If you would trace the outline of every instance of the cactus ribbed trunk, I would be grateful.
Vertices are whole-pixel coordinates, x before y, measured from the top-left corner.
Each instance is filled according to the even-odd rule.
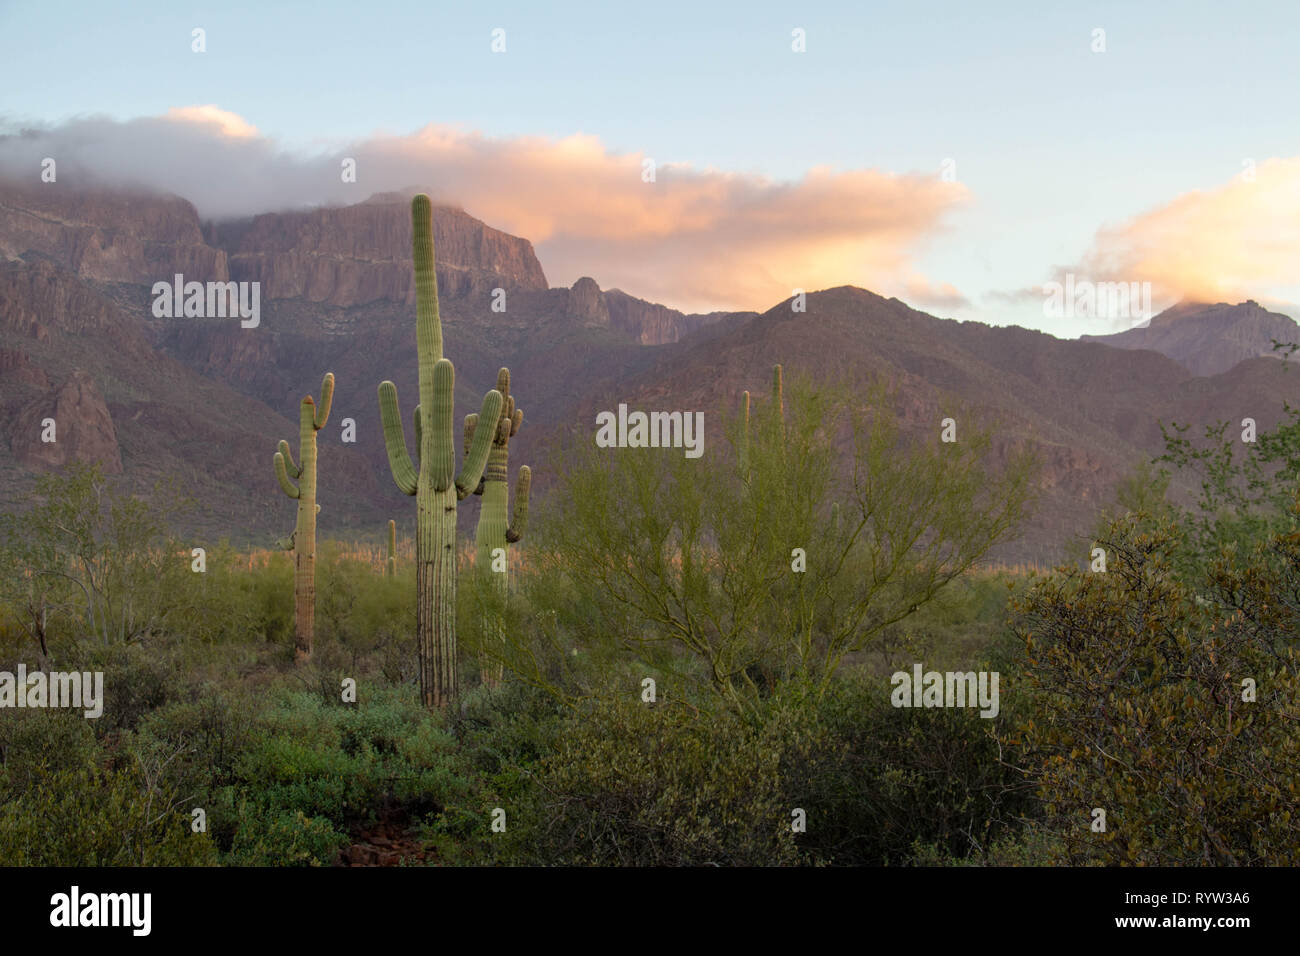
[[[506,453],[504,447],[494,446],[484,478],[481,509],[476,534],[476,568],[483,579],[482,585],[496,590],[497,596],[494,602],[489,596],[489,607],[494,607],[498,601],[503,604],[509,589],[509,565],[506,535],[508,530],[507,513]],[[488,619],[483,622],[483,640],[498,646],[504,643],[504,625],[499,616],[489,612]],[[504,673],[500,664],[485,662],[481,669],[481,678],[486,687],[498,686]],[[505,570],[498,572],[493,569],[493,550],[497,548],[507,549]]]
[[[300,416],[300,463],[302,474],[300,479],[297,518],[294,536],[295,570],[295,660],[300,663],[311,657],[314,632],[316,514],[317,443],[314,422],[314,406],[304,401]]]
[[[454,615],[456,592],[456,495],[453,487],[436,492],[423,478],[417,493],[417,628],[422,702],[426,708],[443,708],[458,696],[457,652]]]
[[[387,556],[385,564],[385,575],[391,577],[396,575],[396,544],[395,521],[390,519],[388,523],[388,533]]]

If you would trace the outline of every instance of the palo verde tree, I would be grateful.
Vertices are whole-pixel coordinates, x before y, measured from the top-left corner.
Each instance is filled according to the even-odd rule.
[[[326,424],[331,406],[334,387],[334,375],[327,372],[322,380],[320,405],[316,405],[310,395],[305,396],[300,404],[299,464],[295,464],[288,443],[282,439],[274,456],[274,469],[281,488],[287,496],[298,501],[295,530],[289,538],[281,540],[280,545],[286,550],[293,550],[295,557],[295,660],[300,663],[309,659],[312,653],[315,600],[316,518],[320,506],[316,503],[317,477],[317,432]],[[300,483],[295,487],[292,479],[297,479]]]
[[[189,546],[175,537],[168,527],[189,509],[190,500],[181,496],[176,485],[157,484],[148,499],[133,495],[123,483],[106,477],[98,464],[72,463],[62,471],[38,476],[27,511],[0,514],[0,626],[11,623],[26,637],[42,666],[67,656],[73,646],[89,642],[106,648],[151,640],[198,614],[198,590],[190,569]]]
[[[395,383],[385,380],[378,388],[385,443],[393,479],[403,493],[416,497],[417,634],[421,700],[430,709],[447,707],[458,694],[458,682],[455,613],[457,570],[456,503],[474,491],[482,478],[504,400],[500,392],[489,389],[483,400],[478,424],[459,472],[455,470],[454,367],[444,356],[434,261],[431,200],[422,193],[412,200],[413,253],[417,302],[416,338],[419,375],[419,402],[414,413],[417,459],[413,464],[407,450]]]
[[[1030,500],[1034,462],[1024,453],[994,459],[991,435],[964,416],[959,442],[941,443],[938,419],[930,436],[904,436],[892,416],[893,398],[884,388],[861,389],[783,380],[777,370],[771,399],[730,424],[730,441],[710,445],[695,459],[675,447],[598,449],[588,436],[571,441],[538,547],[542,564],[560,575],[551,606],[537,607],[540,622],[551,616],[588,659],[641,660],[709,688],[734,706],[744,708],[782,681],[794,680],[820,694],[847,654],[869,648],[883,633],[921,608],[1013,530]],[[555,659],[529,648],[514,659],[526,677],[532,660]]]

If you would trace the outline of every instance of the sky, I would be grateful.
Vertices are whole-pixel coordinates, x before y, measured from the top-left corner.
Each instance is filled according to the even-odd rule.
[[[58,161],[59,181],[145,185],[184,195],[209,219],[364,199],[371,193],[416,186],[534,244],[552,286],[583,277],[685,310],[767,309],[797,290],[856,284],[944,317],[1029,326],[1062,336],[1117,331],[1182,298],[1258,302],[1300,317],[1300,2],[850,3],[346,3],[0,2],[0,174],[38,179],[44,157]],[[1110,311],[1048,294],[1067,279],[1073,291],[1119,281],[1140,294]],[[341,165],[355,159],[356,182],[342,182]]]

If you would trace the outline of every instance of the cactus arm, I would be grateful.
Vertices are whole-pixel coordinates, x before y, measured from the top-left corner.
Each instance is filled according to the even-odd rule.
[[[281,550],[288,551],[294,550],[294,542],[295,534],[291,533],[287,538],[278,539],[275,543],[276,547]]]
[[[476,430],[479,417],[479,413],[473,413],[466,416],[464,421],[463,450],[463,456],[468,457],[472,444],[474,434]],[[484,480],[481,478],[478,484],[474,491],[475,496],[484,494]]]
[[[413,419],[415,436],[416,454],[416,459],[415,464],[418,471],[420,465],[422,453],[422,418],[420,406],[416,405],[413,411]]]
[[[396,387],[391,381],[383,381],[378,388],[384,439],[393,478],[398,487],[404,494],[415,495],[418,481],[418,477],[407,451],[402,425]]]
[[[450,360],[443,358],[436,362],[432,375],[432,400],[428,439],[430,447],[422,450],[422,457],[428,451],[428,460],[423,462],[422,467],[429,469],[429,476],[434,490],[440,492],[449,488],[453,481],[455,473],[455,458],[452,438],[453,432],[452,422],[454,403],[454,367]]]
[[[526,528],[528,516],[529,496],[531,481],[531,469],[525,465],[519,469],[516,493],[515,493],[513,518],[506,533],[506,541],[513,543],[521,540]]]
[[[318,431],[324,427],[328,418],[331,409],[334,386],[334,377],[332,373],[326,373],[322,381],[320,402],[315,411],[313,421],[314,429]]]
[[[503,401],[502,394],[494,389],[485,394],[478,421],[475,428],[470,449],[462,464],[462,469],[456,478],[457,498],[465,498],[480,484],[500,418]]]
[[[511,425],[510,436],[514,436],[518,432],[523,420],[523,414],[522,409],[516,409],[512,412],[511,419]]]
[[[463,455],[468,456],[474,434],[479,416],[476,412],[466,416],[464,420],[463,439]]]
[[[285,455],[281,452],[277,451],[274,456],[274,466],[277,479],[281,488],[288,497],[295,499],[300,498],[300,490],[292,482],[286,470]],[[285,442],[280,443],[286,447]]]
[[[287,472],[290,477],[295,479],[301,477],[301,469],[294,462],[289,445],[286,440],[281,440],[278,445],[279,453],[284,457],[286,465]]]

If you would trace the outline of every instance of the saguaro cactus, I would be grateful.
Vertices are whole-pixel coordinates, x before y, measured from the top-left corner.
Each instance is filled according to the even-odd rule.
[[[750,421],[751,393],[747,390],[742,393],[742,402],[738,457],[739,470],[743,479],[748,482],[750,474]],[[783,384],[782,365],[776,364],[773,369],[772,402],[778,421],[784,419]]]
[[[476,429],[459,473],[455,472],[454,367],[444,356],[437,292],[431,222],[432,208],[428,195],[419,194],[412,201],[413,252],[417,305],[416,333],[420,399],[414,417],[418,459],[413,465],[407,451],[396,388],[392,381],[381,382],[378,390],[385,443],[393,477],[400,491],[416,497],[417,631],[421,696],[424,706],[431,709],[448,706],[458,693],[455,609],[457,564],[456,531],[457,502],[478,488],[492,443],[494,430],[504,399],[495,389],[487,391],[480,412],[480,426]]]
[[[522,409],[516,408],[514,396],[510,394],[510,373],[508,368],[501,368],[498,375],[497,390],[504,398],[485,472],[476,493],[483,496],[476,533],[476,568],[504,595],[509,589],[508,545],[521,540],[527,524],[531,470],[527,465],[520,467],[514,503],[514,519],[509,521],[508,460],[509,440],[519,431],[523,418]],[[464,436],[467,455],[480,419],[478,415],[468,415],[464,423]],[[503,622],[497,618],[485,622],[485,637],[504,640]],[[500,665],[483,669],[484,683],[493,686],[500,682],[502,671]],[[493,555],[499,548],[501,555]]]
[[[395,521],[390,519],[388,523],[388,531],[387,558],[385,566],[385,575],[389,577],[395,576],[396,570],[396,544]]]
[[[309,394],[303,398],[300,407],[299,465],[295,465],[287,442],[281,439],[274,457],[274,467],[279,484],[287,496],[298,501],[295,531],[282,545],[295,553],[295,661],[302,662],[311,657],[314,625],[316,516],[320,507],[316,504],[317,448],[316,433],[326,424],[331,406],[334,381],[333,373],[326,373],[322,381],[320,406],[316,405]],[[291,479],[299,479],[296,487]]]

